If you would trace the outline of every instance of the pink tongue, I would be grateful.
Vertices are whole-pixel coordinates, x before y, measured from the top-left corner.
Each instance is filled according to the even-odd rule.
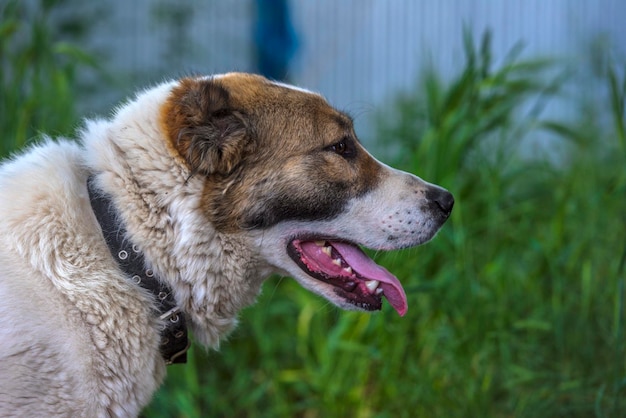
[[[379,281],[384,295],[400,316],[404,316],[407,310],[407,299],[403,287],[397,278],[384,268],[378,265],[371,259],[359,248],[355,246],[338,242],[331,242],[331,244],[341,255],[348,264],[362,276],[368,279]]]

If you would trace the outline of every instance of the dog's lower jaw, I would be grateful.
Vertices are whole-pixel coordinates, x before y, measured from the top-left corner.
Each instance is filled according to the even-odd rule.
[[[385,269],[372,261],[359,247],[388,251],[421,245],[433,238],[450,214],[453,202],[452,197],[447,191],[427,183],[412,175],[390,169],[377,189],[351,200],[340,214],[330,219],[322,219],[315,221],[286,221],[263,231],[257,243],[265,258],[297,280],[303,287],[323,297],[343,309],[369,311],[381,309],[381,301],[384,296],[400,316],[404,316],[408,307],[405,293],[399,280]],[[443,203],[433,199],[432,194],[438,199],[450,198]]]

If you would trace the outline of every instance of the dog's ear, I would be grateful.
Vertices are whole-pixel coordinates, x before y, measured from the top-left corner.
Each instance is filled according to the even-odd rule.
[[[186,161],[193,173],[212,174],[228,174],[253,150],[255,142],[253,132],[247,116],[242,112],[231,107],[228,90],[217,81],[208,79],[201,80],[191,79],[184,79],[173,90],[163,109],[162,122],[172,144]]]

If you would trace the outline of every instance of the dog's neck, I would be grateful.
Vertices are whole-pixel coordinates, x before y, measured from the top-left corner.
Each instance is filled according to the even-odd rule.
[[[188,340],[186,323],[185,318],[175,300],[170,287],[156,277],[152,269],[147,267],[141,250],[126,237],[126,230],[118,216],[110,198],[96,188],[93,178],[89,177],[87,181],[87,188],[92,209],[99,224],[108,247],[112,255],[117,261],[120,268],[128,277],[131,281],[152,293],[162,329],[161,336],[160,350],[166,364],[186,363],[186,353],[190,345]]]
[[[109,121],[92,121],[87,124],[82,135],[85,149],[85,164],[93,175],[96,186],[109,196],[127,230],[127,237],[141,248],[147,264],[172,289],[175,300],[187,317],[196,341],[207,346],[217,347],[220,340],[236,326],[238,311],[253,303],[260,290],[262,281],[272,270],[260,260],[259,254],[251,253],[249,239],[245,234],[221,234],[214,229],[203,211],[201,201],[205,179],[200,176],[190,177],[190,172],[168,148],[159,128],[158,109],[147,110],[163,99],[157,96],[167,95],[167,85],[164,91],[156,90],[125,108]]]

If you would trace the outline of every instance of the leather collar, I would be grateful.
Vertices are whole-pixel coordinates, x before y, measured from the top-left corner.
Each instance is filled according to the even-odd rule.
[[[186,353],[190,345],[188,338],[185,318],[174,298],[171,288],[157,278],[152,270],[147,268],[143,254],[127,237],[126,231],[110,198],[96,187],[93,175],[87,179],[87,188],[92,209],[101,227],[103,235],[111,253],[118,263],[119,267],[126,275],[128,280],[149,291],[154,295],[159,318],[162,325],[160,351],[167,365],[186,362]]]

